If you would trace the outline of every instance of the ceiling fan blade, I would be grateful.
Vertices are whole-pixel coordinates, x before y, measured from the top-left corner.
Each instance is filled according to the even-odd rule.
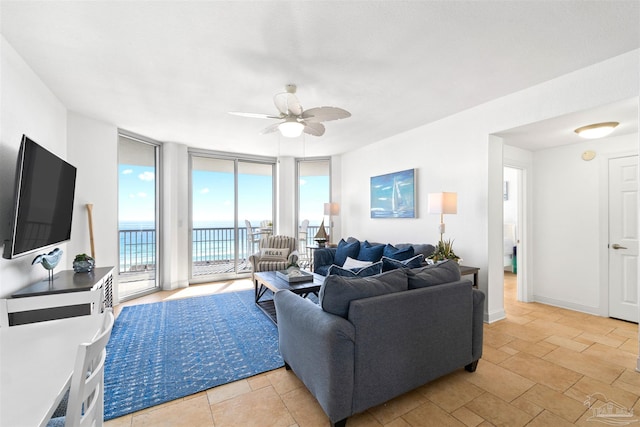
[[[260,131],[260,134],[266,134],[275,132],[278,130],[278,126],[282,123],[278,122],[280,123],[275,123],[267,127]]]
[[[284,115],[292,115],[299,116],[303,111],[302,107],[299,101],[296,96],[292,93],[286,92],[282,92],[284,93],[279,93],[274,96],[274,103],[279,112]]]
[[[309,123],[305,122],[305,126],[303,129],[304,132],[311,135],[318,136],[322,136],[325,132],[325,126],[320,123]]]
[[[280,119],[283,117],[281,116],[277,116],[265,114],[257,113],[236,112],[229,112],[229,115],[230,114],[238,116],[254,118],[275,119]]]
[[[312,108],[307,110],[302,113],[302,117],[305,121],[310,122],[320,122],[343,119],[352,116],[349,112],[343,109],[336,107],[322,106],[324,107],[318,107]]]

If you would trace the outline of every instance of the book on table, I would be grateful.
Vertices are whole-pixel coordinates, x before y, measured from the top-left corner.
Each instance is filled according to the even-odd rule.
[[[313,274],[308,272],[303,271],[298,269],[292,270],[286,270],[276,271],[276,276],[290,283],[297,283],[304,282],[313,281]]]

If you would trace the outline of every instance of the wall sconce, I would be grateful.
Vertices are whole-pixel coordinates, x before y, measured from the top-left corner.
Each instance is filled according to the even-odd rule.
[[[442,242],[445,229],[445,225],[443,219],[444,214],[457,214],[457,193],[451,192],[443,192],[439,193],[428,193],[428,213],[433,214],[440,214],[440,223],[439,227],[440,239]]]

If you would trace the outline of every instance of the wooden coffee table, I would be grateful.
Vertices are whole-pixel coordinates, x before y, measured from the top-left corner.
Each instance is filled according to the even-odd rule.
[[[268,289],[275,293],[282,290],[289,290],[302,297],[306,297],[312,293],[317,295],[320,288],[324,281],[324,276],[313,273],[313,281],[297,283],[290,283],[276,275],[276,271],[269,271],[254,273],[254,281],[255,303],[273,322],[277,324],[277,320],[275,307],[273,299],[262,299]]]

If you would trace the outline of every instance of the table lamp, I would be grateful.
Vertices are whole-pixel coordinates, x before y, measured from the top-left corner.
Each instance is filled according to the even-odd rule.
[[[329,244],[331,244],[331,240],[333,235],[333,225],[332,216],[336,216],[338,215],[340,210],[340,206],[339,203],[331,202],[333,203],[324,203],[324,215],[328,215],[329,217]]]
[[[433,214],[440,214],[440,226],[439,224],[440,241],[442,241],[445,230],[445,225],[443,219],[444,214],[457,214],[457,193],[451,192],[442,192],[438,193],[428,193],[428,213]]]

